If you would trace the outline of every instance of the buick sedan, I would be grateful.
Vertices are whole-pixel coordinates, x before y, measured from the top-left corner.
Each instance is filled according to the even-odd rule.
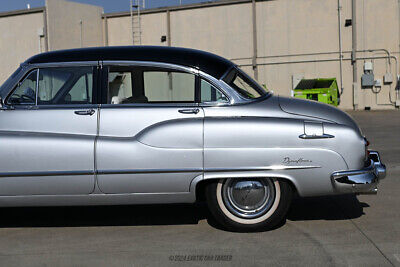
[[[267,91],[232,62],[216,55],[192,49],[144,46],[93,48],[57,51],[36,55],[24,62],[0,88],[0,206],[128,205],[133,204],[192,203],[199,200],[206,200],[211,214],[219,224],[232,231],[254,231],[270,229],[280,223],[285,217],[294,193],[303,196],[315,196],[341,194],[376,194],[378,181],[385,177],[386,169],[378,153],[367,149],[368,142],[353,119],[345,113],[331,106],[311,101],[276,96]]]

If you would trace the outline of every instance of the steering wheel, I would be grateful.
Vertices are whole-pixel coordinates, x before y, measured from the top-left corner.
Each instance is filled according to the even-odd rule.
[[[31,100],[29,101],[35,102],[35,98],[28,95],[23,94],[23,95],[20,96],[20,97],[22,101],[27,100]]]

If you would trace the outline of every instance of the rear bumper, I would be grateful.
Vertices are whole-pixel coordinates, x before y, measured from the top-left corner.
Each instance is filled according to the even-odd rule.
[[[342,193],[374,194],[378,193],[377,192],[377,186],[380,180],[385,178],[386,174],[386,166],[381,162],[379,154],[377,151],[370,151],[369,162],[368,166],[362,169],[358,170],[343,171],[339,171],[332,173],[331,177],[333,185],[337,192]]]

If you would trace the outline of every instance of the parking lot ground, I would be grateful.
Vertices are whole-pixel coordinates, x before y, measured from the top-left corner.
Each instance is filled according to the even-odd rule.
[[[400,111],[388,111],[374,112],[350,112],[356,120],[371,143],[371,148],[379,151],[388,168],[388,174],[379,187],[379,195],[321,197],[315,198],[297,199],[292,206],[285,224],[272,231],[257,233],[232,233],[216,229],[208,224],[206,207],[202,204],[192,205],[92,207],[42,208],[16,208],[0,209],[0,266],[7,266],[186,266],[190,264],[196,266],[264,266],[273,265],[296,266],[400,266]]]

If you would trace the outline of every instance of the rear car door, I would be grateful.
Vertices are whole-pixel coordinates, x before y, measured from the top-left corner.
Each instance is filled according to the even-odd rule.
[[[203,174],[203,111],[196,102],[196,97],[198,78],[195,72],[182,67],[174,67],[148,63],[115,64],[109,63],[104,66],[104,75],[105,79],[100,112],[99,135],[96,145],[96,162],[98,177],[98,184],[101,191],[108,194],[143,193],[188,193],[192,180]]]
[[[30,70],[22,80],[13,89],[5,100],[6,109],[0,112],[0,192],[0,196],[37,195],[65,195],[88,194],[94,190],[95,181],[94,168],[94,142],[97,132],[97,111],[95,87],[96,81],[97,64],[82,66],[56,66],[36,67]]]

